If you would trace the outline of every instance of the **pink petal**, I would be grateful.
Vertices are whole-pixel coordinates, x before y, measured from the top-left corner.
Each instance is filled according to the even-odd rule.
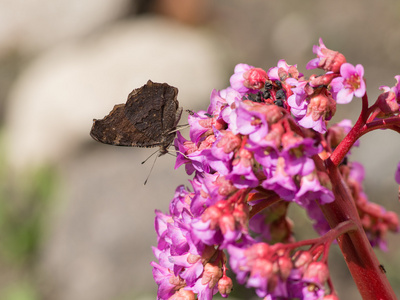
[[[352,90],[350,89],[343,89],[339,91],[336,98],[336,102],[340,104],[346,104],[350,102],[351,102],[352,99],[354,94]]]
[[[348,63],[343,63],[340,69],[340,73],[342,77],[347,78],[351,77],[355,72],[356,74],[356,70],[355,68],[352,64]]]

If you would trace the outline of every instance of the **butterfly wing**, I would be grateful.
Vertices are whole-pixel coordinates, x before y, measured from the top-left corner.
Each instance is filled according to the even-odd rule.
[[[151,147],[160,146],[159,142],[151,138],[147,135],[137,130],[125,115],[125,104],[114,105],[113,110],[106,116],[102,119],[98,120],[94,120],[90,134],[93,139],[102,143],[118,146],[124,146]]]
[[[177,98],[178,89],[165,83],[154,83],[150,80],[143,87],[135,89],[129,94],[126,104],[122,104],[116,105],[110,113],[104,119],[94,121],[90,135],[97,141],[107,144],[122,146],[153,147],[160,146],[160,153],[165,154],[169,145],[173,142],[176,134],[175,130],[183,109],[179,105]]]
[[[164,135],[175,128],[175,114],[178,107],[177,97],[178,89],[165,83],[154,83],[150,80],[143,87],[133,90],[128,97],[128,98],[125,108],[125,113],[127,117],[138,130],[151,135],[154,140],[161,140]]]

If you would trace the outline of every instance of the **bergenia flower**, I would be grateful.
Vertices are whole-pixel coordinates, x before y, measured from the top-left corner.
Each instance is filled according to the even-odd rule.
[[[396,75],[395,78],[397,82],[395,86],[391,88],[387,86],[380,86],[380,89],[384,91],[383,92],[378,98],[377,103],[384,116],[388,117],[399,113],[400,111],[400,75]]]
[[[234,69],[234,73],[230,78],[230,84],[233,89],[242,94],[243,94],[250,91],[251,90],[250,88],[245,86],[244,83],[246,79],[245,80],[244,74],[248,71],[254,68],[255,67],[245,64],[241,63],[243,64],[237,64]]]
[[[340,70],[342,64],[346,62],[344,55],[336,51],[331,50],[326,47],[323,42],[321,38],[319,40],[319,46],[313,45],[313,51],[317,56],[317,57],[308,62],[306,66],[307,69],[312,69],[319,68],[336,73]]]
[[[341,66],[340,71],[341,77],[334,78],[330,85],[332,94],[337,103],[342,104],[346,104],[352,101],[353,97],[355,96],[360,98],[363,97],[366,91],[366,85],[363,77],[364,75],[364,70],[363,66],[359,64],[354,67],[351,63],[345,63]]]
[[[284,80],[289,77],[298,79],[298,78],[303,76],[303,74],[299,73],[297,69],[297,65],[290,65],[284,60],[282,59],[278,61],[277,67],[273,67],[269,69],[268,74],[269,79],[273,81],[278,80],[278,81],[283,80]]]
[[[191,112],[188,118],[190,129],[187,140],[179,131],[174,142],[177,155],[175,168],[185,164],[186,172],[194,175],[190,182],[191,190],[181,186],[177,188],[167,213],[156,211],[157,246],[152,249],[158,262],[152,262],[154,278],[158,286],[158,300],[189,299],[210,300],[218,291],[225,299],[233,288],[232,280],[226,276],[226,270],[233,270],[238,282],[256,290],[256,294],[266,300],[283,299],[338,299],[329,281],[326,253],[337,228],[331,229],[325,216],[335,198],[335,182],[330,181],[336,176],[332,171],[330,163],[338,165],[337,171],[350,192],[362,226],[371,244],[386,250],[386,232],[400,230],[397,215],[368,200],[363,190],[364,170],[361,164],[350,161],[350,150],[340,153],[355,130],[348,119],[327,127],[336,110],[336,103],[342,104],[349,103],[354,96],[363,97],[366,92],[363,65],[349,65],[341,53],[328,49],[320,38],[318,46],[313,46],[313,52],[318,56],[307,64],[308,69],[321,68],[326,74],[312,76],[307,79],[298,70],[296,65],[290,65],[283,59],[267,71],[245,64],[237,64],[230,79],[230,85],[222,90],[212,90],[208,110]],[[400,98],[400,74],[394,87],[381,86],[383,92],[379,97],[370,118],[375,126],[383,117],[397,132]],[[305,209],[317,233],[321,235],[331,231],[321,239],[302,242],[294,242],[293,223],[287,215],[289,206],[297,204]],[[395,173],[395,181],[400,184],[400,162]],[[230,254],[230,266],[228,266],[225,251]],[[357,146],[359,141],[352,141],[352,146]]]

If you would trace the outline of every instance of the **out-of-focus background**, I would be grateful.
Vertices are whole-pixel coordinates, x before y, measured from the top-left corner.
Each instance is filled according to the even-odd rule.
[[[321,1],[207,0],[0,0],[0,300],[97,300],[156,299],[156,286],[152,279],[150,262],[153,258],[151,248],[157,242],[153,227],[155,209],[166,210],[177,185],[190,183],[183,169],[173,170],[174,158],[167,155],[158,159],[147,185],[143,185],[153,163],[141,164],[154,150],[112,147],[97,143],[88,136],[94,118],[103,118],[116,103],[123,103],[132,89],[142,86],[149,79],[179,87],[179,101],[185,109],[206,109],[212,88],[221,89],[227,86],[235,64],[241,62],[268,69],[282,58],[304,70],[307,62],[314,57],[312,47],[322,37],[327,47],[342,52],[352,64],[364,64],[370,101],[376,99],[381,85],[394,86],[394,75],[400,74],[400,2],[393,0]],[[395,133],[379,131],[361,138],[362,147],[353,151],[352,159],[364,163],[367,173],[365,188],[371,199],[399,213],[398,190],[393,178],[399,157],[400,139]],[[341,299],[361,299],[344,263],[339,250],[333,247],[330,263],[335,283]],[[397,250],[400,245],[400,236],[390,235],[389,252],[376,251],[396,292],[400,297],[400,257]],[[356,99],[349,105],[340,106],[334,120],[339,121],[343,118],[356,119],[360,110],[360,101]],[[296,235],[300,237],[312,236],[310,223],[302,219],[302,211],[294,211]]]

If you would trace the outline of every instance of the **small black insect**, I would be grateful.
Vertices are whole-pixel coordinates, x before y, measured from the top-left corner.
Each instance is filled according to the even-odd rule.
[[[386,273],[386,271],[383,265],[381,265],[383,264],[379,265],[379,267],[382,273]]]

